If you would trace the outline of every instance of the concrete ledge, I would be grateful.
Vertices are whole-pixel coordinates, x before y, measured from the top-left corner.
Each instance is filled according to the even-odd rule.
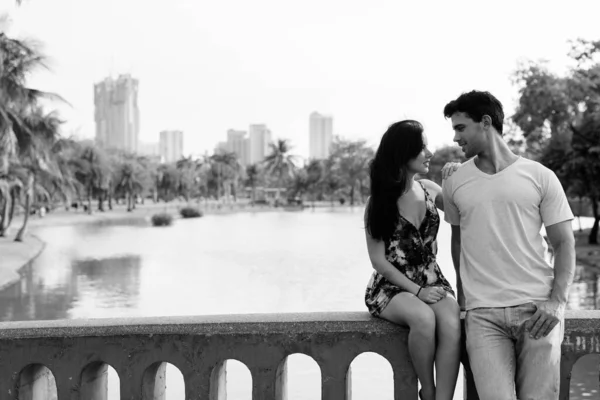
[[[338,313],[300,313],[278,314],[252,314],[197,316],[96,319],[0,322],[0,338],[36,338],[64,336],[69,337],[98,336],[179,334],[227,335],[232,334],[265,334],[299,332],[339,333],[348,332],[371,334],[385,334],[407,332],[406,328],[396,326],[386,321],[372,317],[368,312],[340,312]]]
[[[185,334],[225,335],[230,334],[263,334],[293,332],[310,332],[333,333],[352,332],[374,334],[406,333],[407,329],[373,317],[367,312],[322,312],[318,313],[254,314],[164,317],[116,318],[33,321],[0,322],[0,338],[36,338],[64,336],[69,337],[130,335]],[[566,311],[565,324],[565,337],[574,332],[580,334],[590,333],[600,334],[600,310]]]

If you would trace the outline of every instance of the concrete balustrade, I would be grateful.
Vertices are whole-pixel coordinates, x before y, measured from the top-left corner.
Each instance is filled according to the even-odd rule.
[[[347,313],[265,314],[243,315],[44,321],[0,323],[0,399],[50,400],[107,400],[108,365],[115,369],[120,378],[120,395],[122,400],[164,400],[166,388],[166,363],[171,363],[180,370],[184,378],[186,399],[225,400],[225,360],[234,359],[246,364],[252,376],[252,400],[286,400],[286,361],[289,354],[302,353],[314,358],[321,370],[322,400],[350,400],[350,363],[363,352],[376,352],[390,362],[394,375],[394,399],[417,399],[417,381],[407,349],[407,330],[374,318],[363,312]],[[576,311],[567,314],[563,350],[561,400],[568,399],[571,368],[580,356],[600,352],[600,311]],[[467,381],[466,392],[471,400],[477,397],[471,382]]]

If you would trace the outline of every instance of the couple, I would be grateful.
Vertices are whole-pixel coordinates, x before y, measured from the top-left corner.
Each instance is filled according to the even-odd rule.
[[[419,395],[422,400],[452,400],[459,370],[461,332],[459,310],[466,310],[465,323],[467,351],[477,390],[481,400],[558,399],[561,349],[564,329],[564,311],[575,268],[574,239],[571,224],[573,216],[561,184],[554,173],[540,164],[513,154],[502,138],[504,113],[501,103],[488,92],[473,91],[462,95],[445,106],[444,115],[452,121],[455,142],[459,144],[469,160],[461,165],[449,165],[444,168],[443,188],[428,180],[415,180],[415,175],[427,173],[432,153],[427,147],[427,139],[420,122],[408,120],[392,124],[383,136],[370,169],[371,191],[365,214],[368,254],[375,270],[368,285],[365,300],[371,314],[409,328],[408,347],[421,387]],[[436,238],[440,221],[436,207],[444,211],[445,221],[451,224],[451,250],[454,267],[457,272],[458,299],[436,262]],[[540,232],[542,225],[555,252],[554,265],[550,265],[545,258],[547,246]]]

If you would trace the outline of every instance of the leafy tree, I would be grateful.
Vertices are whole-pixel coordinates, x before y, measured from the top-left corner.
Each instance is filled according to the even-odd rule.
[[[466,160],[464,154],[461,149],[457,146],[444,146],[435,151],[433,156],[430,161],[429,171],[425,177],[441,185],[442,183],[442,179],[441,170],[446,163],[451,162],[463,162]]]
[[[238,155],[233,152],[220,152],[215,154],[211,157],[212,175],[216,180],[216,188],[217,200],[221,195],[229,197],[230,193],[234,195],[234,200],[237,200],[237,187],[239,179],[242,175],[243,169],[238,159]]]
[[[565,76],[558,76],[548,71],[545,63],[532,63],[520,67],[515,74],[515,81],[520,87],[519,105],[512,119],[522,131],[527,147],[538,146],[531,153],[537,155],[538,160],[553,170],[560,179],[567,193],[590,199],[595,222],[588,238],[589,243],[597,243],[597,238],[600,219],[598,213],[600,197],[598,191],[600,179],[598,143],[600,111],[600,65],[595,59],[600,53],[600,42],[592,42],[580,40],[573,43],[571,56],[577,63],[577,67],[573,69]]]
[[[361,200],[364,203],[368,177],[368,164],[374,155],[373,149],[367,145],[365,140],[352,141],[337,137],[333,142],[331,154],[329,158],[331,167],[327,172],[337,174],[338,183],[339,183],[348,190],[348,196],[350,199],[350,205],[354,205],[355,199],[355,192],[358,187]],[[332,184],[333,180],[328,182]]]

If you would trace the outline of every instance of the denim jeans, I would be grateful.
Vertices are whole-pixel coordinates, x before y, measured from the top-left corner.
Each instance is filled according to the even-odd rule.
[[[524,323],[532,317],[536,310],[535,303],[527,303],[518,306],[502,308],[479,308],[467,311],[465,320],[466,338],[469,360],[478,393],[481,400],[531,400],[535,399],[546,400],[559,399],[561,347],[564,333],[564,321],[560,322],[547,336],[536,339],[529,338],[529,332],[525,331]]]

